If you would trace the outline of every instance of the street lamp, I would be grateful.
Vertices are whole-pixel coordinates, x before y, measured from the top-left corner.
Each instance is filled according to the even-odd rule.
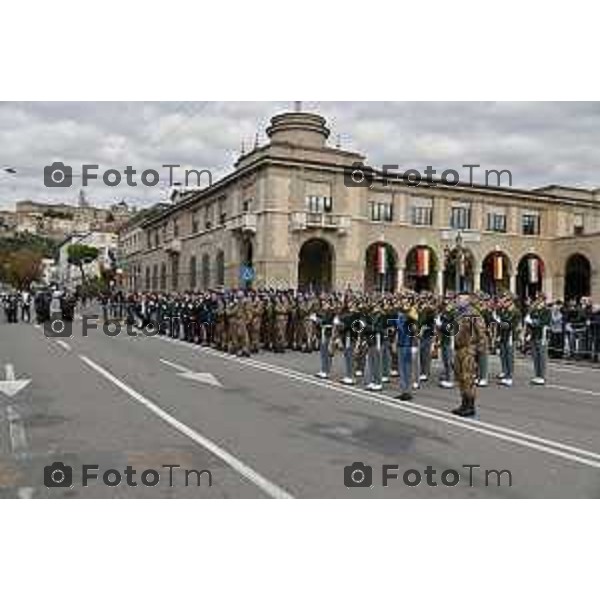
[[[454,284],[454,291],[456,295],[462,291],[462,283],[461,268],[464,258],[464,252],[463,237],[461,231],[458,231],[455,240],[455,244],[453,249],[446,245],[444,249],[444,253],[446,257],[446,264],[448,267],[451,261],[455,271],[454,275],[455,279]]]

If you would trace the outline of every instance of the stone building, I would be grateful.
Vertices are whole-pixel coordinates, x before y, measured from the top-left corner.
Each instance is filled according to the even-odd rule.
[[[267,131],[269,142],[240,157],[232,173],[203,190],[182,194],[171,206],[122,230],[120,244],[128,289],[174,291],[243,286],[324,290],[335,289],[430,289],[441,293],[454,289],[495,291],[506,288],[526,298],[542,290],[549,298],[578,297],[591,294],[600,301],[600,191],[553,186],[531,190],[436,182],[412,186],[402,179],[386,180],[383,172],[373,169],[371,177],[361,181],[362,155],[326,144],[330,131],[321,115],[292,111],[273,117]]]

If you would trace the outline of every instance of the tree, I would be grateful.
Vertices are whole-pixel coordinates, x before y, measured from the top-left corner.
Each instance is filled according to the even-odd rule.
[[[43,254],[38,251],[27,249],[21,249],[7,254],[0,267],[0,278],[18,290],[27,289],[31,283],[41,278],[42,274],[42,265],[41,261]]]
[[[85,278],[84,265],[92,262],[97,259],[99,253],[98,248],[82,244],[74,244],[68,247],[68,262],[73,265],[79,267],[83,284],[85,282]]]

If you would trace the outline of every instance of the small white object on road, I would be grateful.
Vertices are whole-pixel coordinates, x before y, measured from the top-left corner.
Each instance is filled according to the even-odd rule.
[[[11,398],[27,386],[32,381],[29,379],[16,380],[15,377],[14,368],[12,364],[5,364],[5,380],[0,381],[0,392]]]

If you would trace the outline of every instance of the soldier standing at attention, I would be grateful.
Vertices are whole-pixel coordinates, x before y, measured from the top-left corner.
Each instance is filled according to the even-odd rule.
[[[485,327],[482,317],[474,309],[468,294],[459,294],[457,303],[458,311],[456,322],[458,331],[454,337],[455,358],[454,363],[455,376],[461,393],[461,405],[451,411],[454,415],[464,417],[470,417],[475,415],[476,383],[478,372],[476,358],[487,342]]]
[[[529,312],[525,318],[525,322],[531,334],[531,348],[534,370],[534,376],[530,382],[535,385],[545,385],[547,338],[547,330],[550,323],[550,312],[546,304],[543,296],[539,296],[532,305]]]

